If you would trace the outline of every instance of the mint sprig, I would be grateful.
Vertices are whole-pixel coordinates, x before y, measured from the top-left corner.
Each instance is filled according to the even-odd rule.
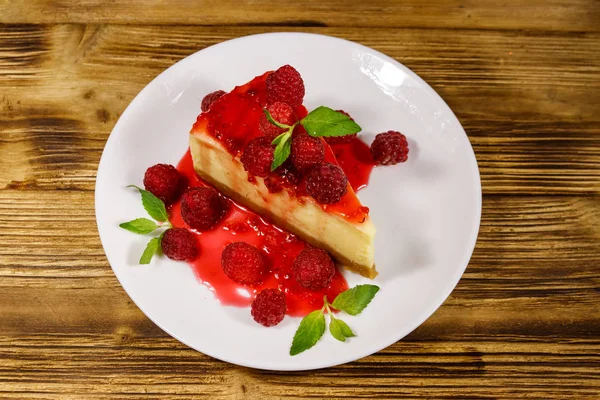
[[[351,315],[356,315],[363,311],[371,301],[379,290],[379,286],[366,284],[357,286],[340,293],[332,303],[328,301],[327,296],[324,296],[324,303],[321,309],[312,312],[303,318],[294,336],[290,350],[290,355],[293,356],[301,353],[313,347],[321,338],[325,332],[326,322],[325,313],[329,315],[329,330],[333,337],[340,341],[345,342],[348,338],[356,336],[352,330],[343,320],[336,318],[331,310],[332,308],[337,310],[346,312]]]
[[[133,185],[129,185],[128,187],[132,187],[138,189],[141,195],[142,203],[145,209],[151,217],[160,222],[164,222],[168,221],[168,214],[165,206],[162,200],[161,200],[150,192],[146,190],[142,189],[137,186]]]
[[[155,237],[150,240],[147,245],[139,261],[139,264],[149,264],[155,253],[156,254],[157,253],[159,248],[160,248],[161,237]]]
[[[134,185],[130,185],[126,187],[132,187],[138,190],[141,195],[142,205],[146,211],[156,222],[146,218],[139,218],[119,224],[120,227],[134,233],[141,234],[149,234],[161,228],[172,228],[164,202],[150,192]],[[139,264],[149,264],[155,254],[160,251],[162,238],[166,229],[157,237],[151,238],[146,247],[139,261]]]
[[[372,285],[359,285],[339,294],[332,303],[332,307],[338,310],[343,311],[353,316],[359,314],[370,302],[379,290],[379,287]]]
[[[351,329],[343,320],[335,318],[332,313],[330,316],[330,323],[329,328],[331,333],[333,337],[340,341],[345,342],[347,338],[356,336]]]
[[[119,226],[134,233],[141,234],[147,234],[152,232],[160,227],[157,223],[153,221],[146,218],[138,218],[128,222],[122,223]]]
[[[292,345],[290,349],[290,355],[296,355],[314,346],[323,335],[325,331],[326,323],[325,317],[322,310],[316,310],[304,317],[299,326],[293,339]]]
[[[285,131],[274,139],[271,143],[276,146],[274,153],[274,158],[271,167],[271,171],[273,171],[282,164],[289,157],[291,149],[291,140],[294,129],[300,124],[310,136],[317,137],[336,137],[348,135],[360,132],[362,128],[347,116],[330,108],[324,106],[320,106],[311,112],[305,117],[291,126],[277,122],[271,115],[267,109],[263,110],[268,121],[272,124]]]
[[[360,132],[362,129],[359,125],[347,116],[330,108],[324,106],[320,106],[314,110],[299,122],[306,130],[309,135],[316,137],[337,137]]]

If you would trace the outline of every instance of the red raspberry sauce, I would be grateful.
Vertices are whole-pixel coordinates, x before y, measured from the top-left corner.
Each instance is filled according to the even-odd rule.
[[[370,176],[375,163],[371,154],[369,146],[355,136],[349,143],[336,144],[330,145],[339,165],[345,173],[354,191],[357,192],[368,185]]]
[[[235,87],[231,92],[223,96],[213,103],[208,111],[199,114],[191,132],[207,132],[222,143],[232,155],[239,157],[241,152],[250,140],[262,135],[259,126],[259,121],[263,112],[263,108],[267,108],[266,80],[271,71],[256,77],[244,85]],[[340,165],[345,172],[353,189],[357,190],[367,185],[374,163],[367,145],[355,138],[348,144],[335,145],[335,149],[332,151],[328,145],[324,143],[326,150],[325,161]],[[370,210],[361,204],[354,192],[350,190],[337,204],[322,205],[322,208],[328,212],[337,214],[353,222],[363,222]],[[300,185],[289,185],[286,180],[280,180],[284,187],[298,196],[308,196],[305,192],[301,180]],[[308,114],[304,106],[295,107],[294,111],[299,120]],[[332,152],[340,152],[340,156],[337,163]]]
[[[214,228],[205,232],[192,231],[196,235],[201,255],[191,265],[198,279],[212,290],[223,305],[249,307],[257,291],[267,288],[278,288],[286,293],[287,314],[293,316],[304,316],[313,311],[322,307],[324,294],[331,301],[340,293],[348,288],[347,282],[337,269],[329,288],[319,291],[310,291],[299,285],[291,276],[292,264],[297,256],[307,245],[297,237],[278,228],[251,211],[230,200],[230,208],[223,220]],[[225,275],[220,264],[222,250],[227,244],[236,241],[243,241],[264,250],[270,265],[270,272],[262,284],[254,286],[241,285],[234,282]],[[195,174],[189,149],[176,168],[187,178],[190,187],[209,186]],[[182,220],[178,201],[170,207],[170,220],[173,226],[189,228]]]

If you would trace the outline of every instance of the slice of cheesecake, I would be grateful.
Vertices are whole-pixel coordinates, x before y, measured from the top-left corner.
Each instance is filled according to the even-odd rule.
[[[266,217],[283,229],[293,233],[312,245],[327,250],[340,265],[371,279],[377,275],[374,263],[374,242],[375,228],[368,214],[369,210],[361,204],[349,183],[346,194],[336,203],[324,205],[317,202],[303,190],[301,177],[286,174],[285,166],[265,178],[248,175],[240,159],[242,151],[249,141],[264,134],[259,130],[259,120],[267,103],[265,82],[269,72],[221,96],[207,111],[200,114],[190,133],[190,147],[195,169],[199,176],[239,203]],[[326,151],[325,161],[338,165],[331,148],[323,141]],[[302,105],[296,109],[296,115],[306,115],[306,109]]]

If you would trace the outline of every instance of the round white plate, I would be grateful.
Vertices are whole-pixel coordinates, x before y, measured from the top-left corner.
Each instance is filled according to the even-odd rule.
[[[326,36],[297,33],[272,33],[238,38],[202,50],[173,65],[145,87],[124,112],[107,141],[98,170],[95,195],[97,224],[104,250],[116,276],[131,298],[146,315],[166,332],[196,350],[219,359],[244,366],[274,370],[304,370],[332,366],[352,361],[379,351],[402,338],[421,324],[443,303],[463,274],[475,245],[481,215],[481,188],[476,159],[465,132],[450,109],[431,87],[410,70],[386,55],[352,42]],[[287,317],[277,327],[265,328],[252,321],[249,309],[222,306],[205,286],[199,283],[189,265],[158,257],[145,267],[137,264],[148,238],[121,229],[117,224],[145,215],[138,193],[125,187],[131,184],[141,185],[145,169],[157,163],[177,163],[187,149],[188,133],[200,110],[200,102],[205,94],[218,89],[229,90],[283,64],[291,64],[301,73],[306,85],[305,104],[309,110],[321,105],[347,110],[363,128],[361,137],[369,144],[377,133],[397,129],[408,137],[410,149],[409,160],[404,164],[374,168],[369,187],[359,192],[359,199],[368,206],[377,229],[375,248],[379,276],[372,282],[382,288],[361,316],[343,316],[357,335],[344,343],[336,341],[328,334],[313,348],[292,358],[289,348],[300,319]],[[350,286],[371,281],[346,271],[345,276]]]

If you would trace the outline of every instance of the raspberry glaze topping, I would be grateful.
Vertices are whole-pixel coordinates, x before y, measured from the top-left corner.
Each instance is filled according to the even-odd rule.
[[[303,316],[322,307],[324,294],[331,300],[348,288],[348,284],[337,268],[330,284],[322,290],[312,291],[301,286],[292,276],[292,266],[299,253],[309,246],[295,236],[278,228],[251,211],[244,208],[233,201],[229,199],[230,205],[226,214],[211,230],[205,231],[190,230],[196,238],[200,251],[196,259],[190,263],[198,279],[213,291],[222,304],[243,307],[250,306],[256,293],[264,289],[278,289],[285,293],[287,308],[286,315]],[[256,285],[245,285],[234,282],[224,272],[221,263],[221,257],[224,247],[233,242],[245,242],[260,249],[266,255],[268,272],[264,276],[262,282]],[[189,150],[180,162],[177,168],[188,180],[190,187],[204,187],[208,185],[199,178],[193,168],[193,163]],[[188,228],[181,216],[181,203],[178,201],[169,208],[170,220],[174,227]]]
[[[213,103],[209,110],[199,115],[192,129],[192,133],[197,132],[206,132],[221,142],[228,151],[234,156],[239,157],[249,141],[263,135],[259,124],[264,114],[263,109],[268,106],[266,81],[271,72],[267,72],[244,85],[235,87],[232,91]],[[356,150],[361,158],[360,165],[352,170],[343,168],[349,180],[347,193],[337,202],[333,204],[321,204],[322,209],[327,212],[339,215],[352,222],[360,223],[367,217],[369,209],[362,205],[351,188],[356,189],[366,186],[370,172],[374,164],[371,157],[365,158],[360,144],[364,145],[368,151],[368,147],[361,142],[357,138],[353,138],[347,152],[343,152],[346,157],[345,161],[349,165],[356,156]],[[266,178],[273,194],[282,187],[298,197],[311,198],[306,191],[306,184],[303,176],[290,178],[284,175],[290,173],[295,175],[298,171],[291,171],[285,168],[280,168]],[[325,141],[321,139],[325,148],[325,161],[339,166],[332,149]],[[294,108],[294,115],[300,119],[307,115],[307,111],[304,106],[300,105]]]

